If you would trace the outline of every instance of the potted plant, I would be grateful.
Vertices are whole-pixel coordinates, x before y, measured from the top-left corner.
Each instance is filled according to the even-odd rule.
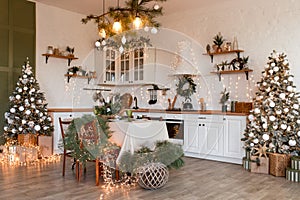
[[[222,93],[221,91],[221,97],[220,102],[222,105],[222,112],[227,112],[227,107],[226,103],[229,99],[229,92],[226,92],[226,87]]]
[[[216,51],[216,52],[220,53],[218,52],[222,52],[222,48],[221,47],[225,40],[221,34],[220,32],[212,39],[214,39],[213,41],[214,45],[215,45],[217,46]]]

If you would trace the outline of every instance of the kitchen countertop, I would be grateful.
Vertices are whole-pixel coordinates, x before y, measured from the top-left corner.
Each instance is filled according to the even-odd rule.
[[[249,114],[245,113],[227,112],[223,112],[218,110],[209,110],[205,111],[195,110],[188,111],[184,110],[173,110],[155,109],[146,109],[140,108],[142,109],[133,110],[133,112],[154,113],[159,113],[176,114],[200,114],[217,115],[227,115],[242,116],[246,116]]]
[[[213,115],[223,115],[242,116],[246,116],[249,114],[245,113],[228,112],[224,112],[217,110],[209,110],[205,111],[195,110],[188,111],[184,110],[171,110],[157,109],[153,109],[141,108],[136,110],[132,108],[133,112],[146,113],[157,113],[176,114],[201,114],[206,115],[204,114]],[[91,108],[50,108],[49,107],[48,112],[93,112],[93,109]]]

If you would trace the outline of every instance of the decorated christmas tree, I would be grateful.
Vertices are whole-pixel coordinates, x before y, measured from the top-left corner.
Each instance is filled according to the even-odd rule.
[[[29,65],[29,61],[22,66],[22,75],[20,76],[15,89],[12,94],[9,98],[9,110],[5,114],[5,118],[4,135],[7,141],[13,142],[17,140],[18,134],[24,134],[47,135],[52,135],[53,127],[51,118],[48,114],[47,109],[47,105],[44,94],[40,90],[39,84],[34,77],[31,66]]]
[[[298,98],[300,94],[296,92],[296,88],[293,82],[293,75],[290,74],[289,64],[285,54],[273,51],[266,66],[264,71],[262,73],[261,81],[257,83],[258,87],[254,101],[254,107],[253,109],[248,117],[249,121],[242,139],[245,143],[245,148],[251,151],[251,154],[265,154],[266,151],[271,152],[287,154],[298,154],[300,145],[300,118],[299,103]]]

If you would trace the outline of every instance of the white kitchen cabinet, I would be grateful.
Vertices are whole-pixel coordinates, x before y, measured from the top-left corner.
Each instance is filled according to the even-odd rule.
[[[246,126],[246,116],[210,115],[209,116],[203,115],[198,115],[198,119],[190,120],[185,121],[184,138],[184,151],[186,156],[208,159],[226,162],[241,164],[242,162],[243,152],[241,138],[243,132]],[[186,117],[187,119],[190,117]]]
[[[96,70],[99,75],[99,84],[108,85],[120,85],[137,84],[154,83],[155,77],[156,64],[155,62],[156,52],[155,48],[141,48],[129,52],[125,52],[121,54],[117,51],[112,49],[108,49],[105,51],[95,50],[95,63],[97,70]]]
[[[243,157],[244,155],[244,148],[243,150],[241,139],[243,135],[243,133],[246,127],[246,116],[224,116],[225,127],[224,132],[224,156],[239,159]]]

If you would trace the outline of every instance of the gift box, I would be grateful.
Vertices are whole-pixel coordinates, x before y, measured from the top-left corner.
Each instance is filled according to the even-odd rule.
[[[293,169],[288,167],[286,170],[286,179],[290,181],[297,182],[299,182],[300,180],[300,170]]]
[[[251,167],[251,159],[247,159],[247,157],[243,157],[243,168],[246,170],[250,171]]]
[[[40,156],[43,157],[49,157],[53,155],[53,141],[52,136],[39,136],[38,139],[38,145],[40,149]]]
[[[18,134],[18,141],[19,145],[24,146],[36,146],[37,144],[37,135],[33,134]]]
[[[293,156],[291,159],[291,168],[296,170],[300,170],[300,157],[298,156]]]
[[[36,147],[26,147],[26,162],[32,162],[38,160],[38,148]]]
[[[250,112],[251,109],[252,111],[253,103],[251,102],[236,102],[235,107],[235,112],[240,113],[245,113],[249,114]]]
[[[17,156],[19,160],[18,161],[22,163],[26,162],[26,147],[22,146],[17,146],[17,150],[15,151],[17,151],[16,156]]]
[[[256,173],[270,174],[269,173],[269,158],[267,157],[261,157],[255,156],[251,156],[251,162],[250,169],[251,167],[251,172]]]
[[[269,153],[268,155],[270,160],[270,164],[269,162],[270,168],[270,174],[275,175],[273,176],[277,176],[284,177],[286,174],[286,168],[290,166],[291,158],[292,157],[288,154],[287,154]]]

